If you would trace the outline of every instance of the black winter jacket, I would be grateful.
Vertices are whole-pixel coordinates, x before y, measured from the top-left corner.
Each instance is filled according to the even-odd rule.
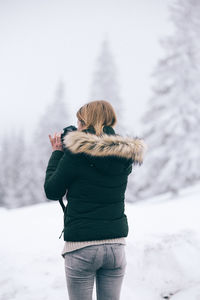
[[[113,128],[109,127],[104,127],[104,134],[98,137],[92,129],[70,132],[64,138],[64,142],[65,148],[64,152],[57,150],[53,151],[48,163],[44,185],[45,194],[48,199],[57,200],[66,194],[67,204],[64,214],[64,241],[85,241],[106,239],[124,237],[128,236],[128,225],[127,218],[124,212],[124,204],[125,192],[127,185],[128,175],[131,173],[133,164],[142,164],[145,147],[144,141],[139,138],[122,137],[116,134]]]

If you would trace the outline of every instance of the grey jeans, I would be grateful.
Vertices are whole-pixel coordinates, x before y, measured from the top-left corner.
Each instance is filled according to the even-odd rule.
[[[92,300],[92,296],[94,283],[94,279],[96,278],[96,290],[97,300],[119,300],[122,283],[124,277],[127,261],[126,263],[125,245],[117,243],[112,244],[92,245],[69,252],[65,254],[65,268],[66,280],[69,298],[71,300]]]

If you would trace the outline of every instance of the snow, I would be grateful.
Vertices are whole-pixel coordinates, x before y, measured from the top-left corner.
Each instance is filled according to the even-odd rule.
[[[191,188],[185,189],[175,198],[170,198],[170,195],[165,195],[132,204],[126,203],[125,208],[129,223],[129,232],[126,249],[127,261],[127,267],[121,293],[121,299],[153,300],[165,299],[178,300],[200,300],[200,234],[199,201],[200,185]],[[64,270],[64,260],[61,255],[64,241],[59,238],[63,225],[63,214],[59,203],[53,201],[23,208],[11,209],[0,209],[0,233],[3,238],[0,250],[0,300],[33,300],[68,299]],[[94,285],[94,299],[96,299]]]

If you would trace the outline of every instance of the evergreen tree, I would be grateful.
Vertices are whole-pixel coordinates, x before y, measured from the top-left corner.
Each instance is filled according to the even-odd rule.
[[[147,111],[142,118],[143,128],[143,137],[148,145],[148,149],[143,167],[139,171],[137,179],[132,181],[132,189],[137,197],[147,197],[168,192],[173,193],[177,193],[180,189],[192,184],[200,179],[200,154],[199,150],[200,146],[200,88],[199,84],[200,72],[200,57],[199,53],[200,45],[199,37],[200,27],[200,2],[196,0],[178,0],[171,7],[171,20],[173,21],[175,28],[174,34],[160,41],[165,49],[165,57],[159,61],[157,66],[153,74],[154,83],[152,96],[149,102]]]
[[[109,44],[107,40],[103,40],[102,49],[100,54],[98,58],[96,71],[94,72],[94,76],[92,84],[91,89],[90,101],[97,100],[105,100],[111,103],[116,113],[117,117],[117,123],[114,129],[119,133],[124,133],[123,126],[123,112],[122,101],[120,97],[119,87],[117,75],[117,70],[112,53],[111,52]]]
[[[43,114],[41,118],[34,134],[33,141],[31,146],[32,154],[32,159],[34,163],[34,171],[36,175],[37,179],[36,189],[37,193],[36,202],[48,201],[46,198],[43,188],[43,186],[47,164],[52,152],[52,148],[49,139],[48,135],[50,134],[52,135],[56,132],[62,132],[64,127],[71,125],[70,122],[70,117],[69,113],[66,109],[64,90],[64,86],[61,81],[56,92],[55,98],[53,102],[48,106],[46,110]]]
[[[0,162],[1,166],[0,171],[0,205],[4,207],[6,206],[6,200],[7,192],[10,186],[9,182],[9,178],[11,167],[10,159],[11,155],[11,148],[12,150],[11,143],[11,136],[8,136],[8,133],[7,133],[3,135],[1,139],[0,156]]]
[[[13,131],[8,134],[4,136],[2,143],[0,159],[1,161],[1,178],[0,182],[1,190],[1,205],[8,208],[15,208],[31,204],[30,198],[28,193],[29,185],[27,174],[27,171],[29,167],[27,163],[27,152],[25,140],[24,135],[24,131],[20,130],[17,132],[13,130]]]

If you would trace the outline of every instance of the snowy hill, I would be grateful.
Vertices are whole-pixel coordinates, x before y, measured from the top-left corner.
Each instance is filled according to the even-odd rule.
[[[158,300],[162,299],[181,300],[200,300],[200,225],[199,210],[200,204],[199,199],[200,185],[183,191],[176,199],[170,199],[168,195],[133,204],[126,204],[126,212],[129,222],[129,235],[127,239],[126,253],[128,263],[121,294],[121,300]],[[58,202],[52,202],[45,204],[40,204],[24,208],[10,210],[0,209],[0,232],[2,239],[0,251],[0,300],[35,300],[68,299],[64,270],[64,260],[61,255],[64,241],[58,238],[62,230],[63,222],[62,210]],[[94,300],[96,298],[94,288]]]

